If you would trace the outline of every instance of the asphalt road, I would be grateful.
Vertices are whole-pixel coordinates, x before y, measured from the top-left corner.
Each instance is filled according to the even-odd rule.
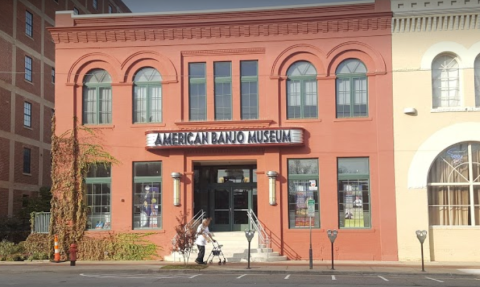
[[[333,286],[337,287],[348,286],[390,286],[394,287],[407,286],[453,286],[457,287],[480,286],[480,279],[473,277],[438,275],[340,275],[321,275],[281,274],[255,274],[197,273],[182,274],[178,273],[134,272],[121,272],[86,271],[82,273],[72,271],[66,272],[11,272],[5,273],[0,271],[0,286],[62,286],[74,287],[113,286],[117,287],[128,286],[140,287],[145,286],[172,286],[179,287],[183,286],[206,287],[244,286],[255,285],[255,287],[280,286],[293,286],[297,287],[310,286]]]

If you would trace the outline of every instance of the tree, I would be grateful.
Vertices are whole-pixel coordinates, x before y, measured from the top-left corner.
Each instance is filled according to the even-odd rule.
[[[173,251],[179,252],[182,256],[184,261],[184,265],[186,265],[188,261],[193,248],[196,236],[196,230],[198,226],[192,222],[186,222],[186,216],[181,211],[180,216],[176,217],[178,224],[175,228],[176,233],[177,233],[173,240]]]

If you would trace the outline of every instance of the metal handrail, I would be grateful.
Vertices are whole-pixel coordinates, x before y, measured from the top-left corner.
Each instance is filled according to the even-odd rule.
[[[263,246],[266,248],[270,248],[270,240],[268,235],[264,229],[262,225],[255,214],[252,209],[247,210],[247,212],[249,218],[250,224],[250,229],[253,229],[252,228],[257,232],[258,236],[259,246]]]
[[[192,218],[185,226],[185,228],[188,228],[188,226],[196,226],[201,223],[205,216],[206,213],[203,209],[198,212]],[[175,246],[176,241],[179,235],[178,236],[178,232],[172,239],[172,245]]]

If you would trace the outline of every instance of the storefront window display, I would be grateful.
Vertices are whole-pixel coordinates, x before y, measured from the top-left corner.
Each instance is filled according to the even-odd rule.
[[[161,193],[161,162],[138,162],[134,164],[134,176],[133,225],[133,229],[153,229],[162,227],[161,220],[161,204],[162,200]]]
[[[303,228],[310,227],[310,223],[311,221],[312,227],[320,228],[319,199],[319,184],[318,159],[288,159],[288,173],[289,195],[289,228]],[[315,216],[310,221],[307,210],[307,199],[315,199]]]
[[[339,227],[342,228],[371,228],[370,190],[369,177],[369,158],[338,158],[338,175]]]

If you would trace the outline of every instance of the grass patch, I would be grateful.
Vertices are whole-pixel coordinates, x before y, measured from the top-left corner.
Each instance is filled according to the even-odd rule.
[[[161,268],[161,269],[174,270],[186,270],[184,269],[191,270],[199,270],[203,269],[208,268],[208,265],[199,265],[197,264],[193,265],[189,265],[180,264],[176,265],[166,265]]]

